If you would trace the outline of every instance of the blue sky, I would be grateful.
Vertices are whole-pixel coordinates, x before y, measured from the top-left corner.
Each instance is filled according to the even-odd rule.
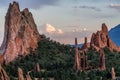
[[[45,34],[49,37],[62,43],[68,44],[69,43],[74,43],[74,38],[77,37],[78,37],[79,43],[81,43],[84,41],[84,37],[88,37],[89,40],[91,36],[91,33],[101,29],[101,24],[105,22],[109,29],[110,29],[116,25],[118,25],[120,22],[120,14],[119,16],[120,10],[120,0],[28,0],[14,0],[15,1],[19,2],[19,3],[21,10],[22,10],[27,7],[32,13],[34,17],[34,19],[38,27],[40,34],[44,33]],[[13,0],[5,0],[0,0],[0,39],[1,39],[0,41],[2,41],[4,30],[4,18],[8,8],[10,2],[11,4]]]

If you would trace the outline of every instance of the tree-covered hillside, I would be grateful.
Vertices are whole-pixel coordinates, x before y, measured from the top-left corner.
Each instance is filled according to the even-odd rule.
[[[57,80],[111,80],[111,68],[114,67],[116,72],[116,76],[120,76],[120,53],[116,52],[111,52],[106,48],[104,49],[105,55],[106,65],[106,69],[105,71],[101,71],[97,70],[97,67],[99,67],[99,52],[92,51],[90,48],[86,54],[88,57],[89,66],[88,70],[82,71],[77,72],[77,73],[73,71],[74,59],[75,52],[74,48],[72,48],[68,45],[61,44],[58,42],[51,40],[44,35],[41,35],[41,40],[38,44],[38,47],[35,52],[32,52],[28,55],[24,57],[23,56],[19,56],[19,58],[16,58],[16,60],[12,62],[7,65],[4,64],[2,65],[5,70],[9,76],[10,76],[11,80],[17,80],[18,74],[18,67],[22,68],[22,69],[24,73],[24,77],[28,72],[33,80],[34,77],[40,78],[44,78],[44,80],[48,80],[52,79]],[[34,69],[36,63],[38,63],[40,66],[40,72],[36,72]]]

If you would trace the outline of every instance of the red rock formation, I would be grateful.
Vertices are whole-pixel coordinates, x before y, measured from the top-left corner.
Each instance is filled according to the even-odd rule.
[[[37,28],[32,15],[26,7],[23,11],[20,11],[19,6],[17,2],[13,2],[13,4],[10,3],[9,8],[5,17],[5,27],[4,38],[3,42],[1,46],[1,50],[4,55],[5,62],[8,63],[13,60],[15,60],[13,59],[19,55],[25,55],[29,53],[31,52],[29,51],[34,51],[37,47],[38,45],[37,44],[40,39],[40,36],[37,30]]]
[[[112,66],[111,72],[112,80],[116,80],[115,72],[113,67]]]
[[[85,37],[84,43],[81,48],[81,49],[86,51],[90,46],[90,43],[87,42],[87,37]]]
[[[107,26],[105,24],[104,22],[102,25],[102,30],[101,31],[97,31],[96,35],[94,32],[92,35],[90,45],[92,49],[97,49],[95,50],[99,51],[99,49],[107,47],[112,51],[120,51],[120,47],[116,46],[115,43],[114,44],[110,38],[109,38]]]
[[[35,70],[36,72],[40,72],[40,67],[38,63],[36,63],[35,68]]]
[[[75,60],[73,68],[76,72],[77,71],[81,70],[81,66],[80,55],[78,51],[78,47],[77,38],[75,38]]]
[[[106,70],[105,61],[105,55],[103,50],[101,48],[99,52],[100,52],[100,70],[103,70],[101,71]]]
[[[18,80],[25,80],[23,74],[23,72],[21,68],[18,68]]]
[[[0,80],[10,80],[10,79],[0,64]]]
[[[26,80],[32,80],[29,74],[26,75]]]

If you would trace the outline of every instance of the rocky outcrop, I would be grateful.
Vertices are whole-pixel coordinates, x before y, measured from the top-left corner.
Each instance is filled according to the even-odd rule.
[[[0,80],[10,80],[10,79],[0,64]]]
[[[86,51],[89,47],[90,49],[90,43],[87,42],[87,37],[85,37],[84,43],[81,48],[81,49]]]
[[[78,51],[78,47],[77,38],[75,38],[75,60],[73,68],[75,72],[76,70],[76,72],[80,70],[81,70],[81,66],[80,55]]]
[[[10,3],[7,13],[5,17],[5,26],[4,39],[0,49],[2,53],[4,56],[5,62],[8,63],[11,61],[13,61],[15,58],[16,57],[20,55],[24,55],[23,56],[28,54],[29,53],[31,52],[29,51],[34,51],[37,47],[38,45],[37,44],[40,39],[40,35],[39,34],[35,23],[32,15],[26,7],[23,11],[20,11],[19,6],[17,2],[13,2],[13,4]]]
[[[25,80],[24,77],[23,72],[21,68],[18,68],[18,80]]]
[[[102,25],[102,30],[101,31],[97,31],[97,33],[93,33],[91,39],[90,45],[92,49],[96,49],[98,51],[102,48],[108,47],[110,49],[108,50],[115,51],[120,51],[120,47],[116,46],[114,42],[111,42],[113,41],[109,38],[107,26],[106,26],[104,22]]]
[[[105,54],[103,50],[101,48],[99,52],[100,52],[100,70],[103,70],[101,71],[106,70],[105,59]]]
[[[35,68],[35,72],[40,72],[40,67],[38,63],[36,63]]]
[[[111,73],[112,80],[116,80],[115,72],[113,67],[112,66]]]

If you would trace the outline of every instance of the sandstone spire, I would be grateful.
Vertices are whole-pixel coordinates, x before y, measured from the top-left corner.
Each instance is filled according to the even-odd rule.
[[[36,72],[40,72],[40,67],[38,63],[36,63],[35,68],[35,70]]]
[[[24,55],[23,56],[29,53],[31,52],[29,51],[34,51],[37,47],[38,45],[37,44],[40,39],[40,35],[39,34],[35,23],[32,15],[26,7],[23,11],[20,12],[19,6],[17,2],[13,2],[13,4],[10,3],[7,14],[6,13],[5,20],[5,26],[4,39],[0,49],[1,50],[3,55],[4,55],[5,62],[8,63],[13,60],[14,60],[14,58],[20,55]]]
[[[21,68],[18,68],[18,79],[21,80],[25,80],[24,77],[23,72]]]
[[[73,68],[76,72],[77,71],[81,70],[81,64],[80,59],[80,55],[78,51],[78,47],[77,38],[75,38],[75,60]]]
[[[87,41],[87,37],[85,37],[84,42],[84,43],[81,48],[83,50],[87,50],[90,46],[90,45]]]
[[[113,67],[112,66],[111,72],[112,80],[116,80],[115,72]]]
[[[100,70],[106,70],[105,61],[105,55],[103,50],[101,48],[100,51]]]
[[[10,79],[0,64],[0,80],[10,80]]]

